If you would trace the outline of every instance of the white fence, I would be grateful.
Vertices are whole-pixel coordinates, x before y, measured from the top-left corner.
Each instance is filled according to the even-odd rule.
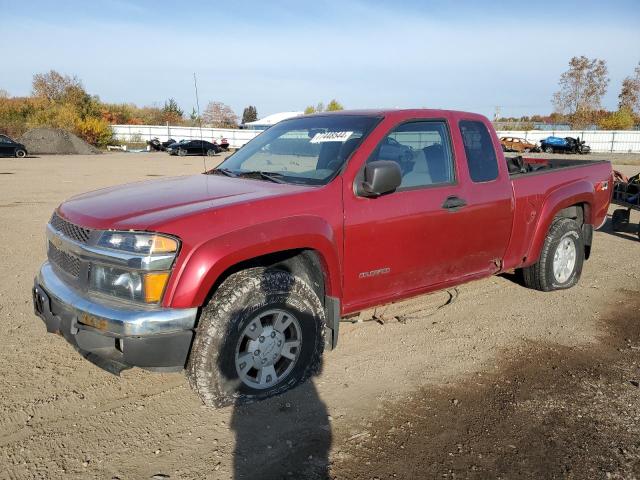
[[[560,130],[555,131],[539,130],[531,130],[527,131],[497,131],[498,137],[519,137],[535,143],[540,141],[550,136],[565,137],[578,137],[586,142],[593,152],[628,153],[636,153],[640,152],[640,131],[621,130],[617,131],[593,130],[578,131]]]
[[[222,138],[226,138],[229,142],[232,148],[238,148],[242,146],[261,132],[257,130],[225,129],[176,126],[121,125],[111,125],[116,139],[122,141],[141,141],[145,142],[156,137],[161,141],[165,141],[171,138],[178,141],[185,139],[202,139],[208,141],[218,141]]]
[[[232,148],[239,148],[262,132],[257,130],[223,129],[174,126],[120,125],[112,125],[116,139],[123,141],[146,141],[156,137],[163,141],[172,138],[176,140],[189,139],[203,139],[208,141],[219,140],[224,137],[229,141]],[[498,137],[518,137],[534,142],[538,142],[550,136],[567,137],[579,137],[589,145],[593,152],[640,153],[640,131],[613,131],[595,130],[575,131],[561,130],[555,131],[535,130],[527,131],[497,131]]]

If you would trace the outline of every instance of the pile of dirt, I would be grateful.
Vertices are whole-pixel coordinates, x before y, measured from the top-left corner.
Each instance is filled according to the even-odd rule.
[[[89,144],[77,136],[64,130],[51,128],[37,128],[27,132],[20,138],[20,142],[25,145],[30,154],[96,154],[101,153],[98,149]]]

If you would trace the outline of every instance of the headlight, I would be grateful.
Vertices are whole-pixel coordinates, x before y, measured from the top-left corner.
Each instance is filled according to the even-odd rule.
[[[132,271],[119,268],[99,265],[93,265],[91,269],[90,282],[90,288],[94,291],[102,293],[126,300],[150,304],[159,303],[162,298],[169,276],[169,272],[152,272]]]
[[[116,250],[145,255],[176,253],[179,247],[178,241],[171,237],[163,235],[149,233],[127,232],[108,231],[103,233],[98,242],[98,246]]]
[[[174,260],[180,246],[179,239],[165,235],[141,232],[130,232],[106,231],[101,236],[97,244],[104,249],[120,252],[131,255],[125,268],[103,265],[99,263],[92,263],[90,273],[90,290],[130,301],[149,304],[156,304],[161,301],[166,287]]]

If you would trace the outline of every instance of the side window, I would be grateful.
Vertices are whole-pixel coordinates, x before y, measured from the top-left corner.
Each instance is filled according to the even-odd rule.
[[[454,170],[448,130],[444,121],[416,121],[402,124],[391,131],[381,142],[368,160],[370,162],[377,160],[390,160],[398,163],[402,173],[402,181],[400,188],[416,187],[450,183],[454,181]]]
[[[5,135],[0,135],[0,143],[11,143],[8,137],[4,136]]]
[[[485,182],[495,180],[498,176],[498,168],[497,159],[490,135],[484,123],[477,121],[462,120],[459,124],[463,140],[470,175],[473,182]]]

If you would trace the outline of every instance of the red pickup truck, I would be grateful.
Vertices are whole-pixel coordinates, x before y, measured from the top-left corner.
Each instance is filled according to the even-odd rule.
[[[35,279],[33,294],[35,311],[50,332],[58,333],[94,363],[114,373],[135,366],[151,370],[186,370],[190,382],[206,404],[219,405],[265,398],[297,386],[318,370],[324,348],[336,347],[340,318],[368,308],[514,269],[522,269],[525,285],[545,292],[575,286],[591,250],[593,230],[605,223],[613,177],[609,161],[506,159],[490,122],[478,114],[439,110],[346,111],[297,117],[271,127],[214,168],[201,174],[115,186],[77,196],[59,205],[47,226],[48,257]]]

